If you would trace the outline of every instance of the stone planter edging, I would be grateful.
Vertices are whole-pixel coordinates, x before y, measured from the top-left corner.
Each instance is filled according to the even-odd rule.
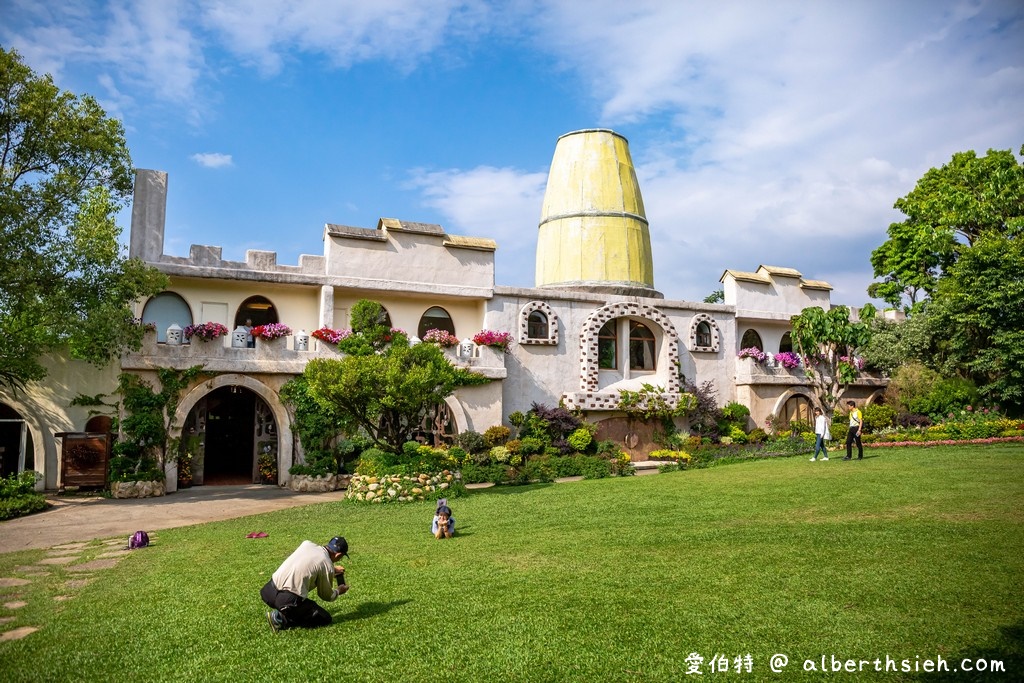
[[[165,483],[162,481],[127,481],[123,482],[111,482],[110,486],[112,498],[121,499],[155,497],[164,496],[166,493]]]
[[[461,484],[461,473],[446,470],[440,473],[432,474],[423,473],[411,475],[387,475],[381,476],[353,475],[345,499],[372,503],[425,501],[428,494],[447,490],[452,486]]]

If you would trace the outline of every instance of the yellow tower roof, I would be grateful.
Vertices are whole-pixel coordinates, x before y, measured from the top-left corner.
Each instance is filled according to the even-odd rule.
[[[595,291],[608,291],[661,298],[653,288],[653,262],[648,225],[638,182],[626,139],[613,131],[605,129],[586,129],[565,134],[558,139],[551,166],[539,226],[536,277],[536,286]]]

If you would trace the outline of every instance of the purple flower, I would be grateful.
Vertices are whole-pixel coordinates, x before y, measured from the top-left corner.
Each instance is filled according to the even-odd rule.
[[[800,359],[798,355],[792,352],[782,352],[774,355],[775,361],[787,369],[793,369],[799,367],[800,363]]]

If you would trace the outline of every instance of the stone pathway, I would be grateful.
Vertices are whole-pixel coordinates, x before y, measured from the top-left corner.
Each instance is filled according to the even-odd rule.
[[[97,577],[97,573],[115,567],[122,558],[133,552],[126,548],[127,540],[109,539],[101,542],[81,542],[67,543],[48,549],[45,556],[32,565],[16,566],[13,571],[18,576],[0,577],[0,643],[20,640],[39,630],[37,626],[24,623],[18,612],[29,604],[23,597],[27,592],[8,592],[4,589],[20,589],[31,586],[34,581],[50,577],[57,573],[66,575],[67,579],[60,584],[62,593],[49,598],[57,602],[72,600],[76,597],[77,591],[93,582]],[[150,534],[151,540],[155,540],[158,534]]]

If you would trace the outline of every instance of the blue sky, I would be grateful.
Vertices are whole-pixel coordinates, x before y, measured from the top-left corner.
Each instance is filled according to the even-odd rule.
[[[833,283],[833,302],[862,305],[872,276],[869,257],[899,214],[891,208],[928,168],[946,163],[957,150],[1020,149],[1024,141],[1024,5],[1019,0],[835,2],[719,2],[535,0],[376,0],[176,1],[0,0],[0,45],[18,50],[35,71],[51,73],[60,87],[92,95],[124,123],[134,165],[170,173],[166,252],[186,256],[191,243],[221,245],[225,258],[241,260],[248,248],[277,250],[279,263],[297,263],[298,253],[321,254],[325,222],[375,228],[379,216],[442,224],[448,232],[496,239],[496,285],[533,286],[537,226],[547,171],[558,135],[581,128],[610,127],[627,137],[640,180],[654,247],[655,286],[669,298],[699,300],[718,287],[723,269],[754,270],[760,264],[796,267],[807,277]]]

